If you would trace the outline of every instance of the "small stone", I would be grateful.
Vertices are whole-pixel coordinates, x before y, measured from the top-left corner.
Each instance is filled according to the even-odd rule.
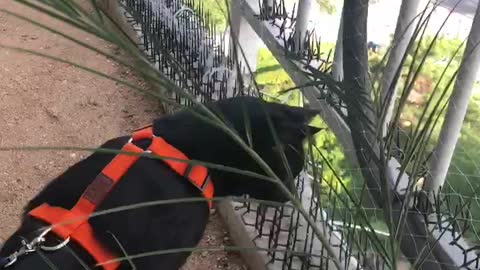
[[[56,119],[57,121],[59,118],[59,113],[57,109],[53,108],[47,108],[45,109],[47,114],[52,118]]]
[[[97,106],[99,105],[97,101],[95,99],[91,98],[89,98],[87,102],[87,104],[91,105],[92,106]]]
[[[72,158],[76,158],[77,157],[76,153],[71,153],[70,156]]]
[[[206,257],[208,255],[208,251],[203,251],[201,254],[202,257]]]
[[[227,236],[223,238],[224,242],[228,242],[230,240],[228,236]]]
[[[222,257],[218,258],[217,259],[217,268],[222,269],[227,269],[229,265],[227,259],[228,258]]]
[[[207,243],[210,243],[215,240],[214,237],[213,237],[209,235],[207,235],[205,240],[206,240]]]

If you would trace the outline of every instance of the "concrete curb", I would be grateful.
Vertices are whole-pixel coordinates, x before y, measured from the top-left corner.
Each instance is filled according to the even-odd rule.
[[[267,258],[262,254],[252,249],[256,247],[256,246],[251,239],[249,234],[244,226],[242,221],[237,213],[234,209],[233,205],[231,201],[222,201],[215,206],[219,212],[220,215],[228,231],[233,242],[236,246],[248,248],[252,248],[251,252],[247,250],[239,252],[244,260],[245,264],[249,267],[250,270],[267,270],[268,268],[266,264]]]

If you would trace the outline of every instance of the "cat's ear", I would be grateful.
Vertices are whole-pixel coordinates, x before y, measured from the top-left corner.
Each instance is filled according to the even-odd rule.
[[[291,114],[293,115],[296,121],[303,123],[308,123],[316,116],[320,113],[320,112],[321,111],[308,108],[296,107],[290,107],[289,109]]]
[[[284,125],[279,129],[277,131],[278,136],[283,143],[288,144],[296,145],[303,142],[306,138],[313,137],[317,133],[324,129],[322,128],[316,127],[305,124],[301,125],[297,125],[285,126]]]
[[[320,114],[320,111],[318,110],[311,109],[307,108],[303,108],[305,118],[305,122],[309,122],[316,116]]]
[[[307,135],[312,135],[312,136],[324,129],[324,128],[317,127],[308,125],[305,126],[305,131]]]

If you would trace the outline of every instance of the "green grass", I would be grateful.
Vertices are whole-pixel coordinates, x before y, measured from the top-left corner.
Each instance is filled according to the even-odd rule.
[[[205,11],[209,13],[211,17],[212,23],[216,25],[218,31],[223,31],[227,25],[227,21],[225,15],[222,11],[227,11],[227,6],[224,0],[195,0],[196,3],[202,3]],[[320,11],[324,12],[328,14],[332,14],[336,12],[336,6],[340,0],[316,0],[320,7]],[[230,0],[227,0],[229,4],[230,6]]]
[[[294,84],[291,79],[271,53],[268,49],[260,49],[258,53],[257,64],[257,68],[255,74],[257,83],[263,87],[266,91],[274,93],[278,92],[278,91],[287,89],[294,86]]]
[[[202,4],[205,12],[209,14],[211,23],[216,26],[216,30],[219,32],[223,32],[225,29],[227,25],[226,13],[223,12],[228,12],[227,6],[225,2],[225,0],[195,0],[195,4]],[[227,1],[230,2],[229,0]]]

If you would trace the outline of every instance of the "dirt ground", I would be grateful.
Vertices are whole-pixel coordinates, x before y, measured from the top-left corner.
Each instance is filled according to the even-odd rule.
[[[148,100],[144,96],[115,83],[84,72],[70,65],[0,48],[0,147],[19,146],[70,146],[95,147],[110,138],[126,134],[160,116],[162,111],[158,104]],[[0,241],[4,240],[18,227],[19,215],[24,204],[50,180],[75,162],[86,156],[87,152],[57,151],[12,151],[0,153],[0,206],[2,210],[0,217]],[[130,79],[141,86],[142,82],[136,79],[126,70],[120,69],[116,64],[97,54],[82,48],[56,35],[0,12],[0,44],[24,48],[46,53],[103,71],[107,74]],[[188,270],[221,269],[246,269],[237,255],[224,252],[210,253],[194,254],[183,269]],[[17,4],[10,0],[1,0],[0,9],[10,10],[72,34],[77,38],[101,48],[112,51],[113,47],[86,34],[82,33]],[[229,238],[218,215],[213,214],[201,246],[216,246],[229,244]]]

